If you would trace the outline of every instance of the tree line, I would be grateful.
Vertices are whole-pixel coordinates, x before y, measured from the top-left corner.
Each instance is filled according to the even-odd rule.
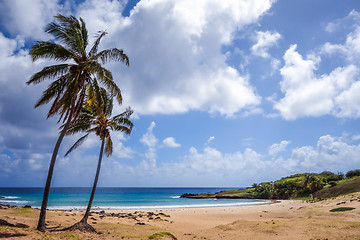
[[[259,184],[253,184],[252,189],[252,194],[255,198],[268,199],[283,199],[296,198],[307,197],[312,194],[322,189],[326,186],[334,186],[340,181],[346,178],[351,178],[356,176],[360,176],[360,170],[350,170],[345,175],[342,173],[338,173],[336,174],[329,171],[325,171],[320,173],[309,173],[297,174],[282,178],[280,180],[268,182],[264,182]]]

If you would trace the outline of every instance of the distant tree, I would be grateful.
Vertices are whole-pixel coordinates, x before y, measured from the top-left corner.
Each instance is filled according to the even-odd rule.
[[[323,184],[320,179],[313,174],[307,174],[303,177],[305,177],[304,182],[304,187],[308,189],[310,193],[313,193],[323,188]]]
[[[113,152],[113,145],[110,134],[110,130],[124,132],[130,135],[133,125],[133,123],[128,119],[133,112],[129,107],[125,112],[110,118],[113,106],[112,97],[107,95],[105,90],[102,91],[103,99],[102,104],[91,104],[93,105],[86,104],[82,110],[78,118],[72,124],[67,131],[67,135],[74,134],[80,132],[87,132],[87,134],[79,139],[69,150],[66,154],[67,155],[81,144],[87,137],[90,133],[94,132],[101,140],[101,145],[98,163],[95,177],[89,202],[85,213],[81,221],[75,224],[68,229],[77,229],[95,232],[95,229],[87,223],[88,216],[89,216],[96,189],[100,171],[103,153],[104,151],[108,158]]]
[[[64,136],[71,122],[75,120],[79,114],[83,104],[86,94],[95,101],[98,95],[99,83],[103,84],[117,99],[120,104],[122,101],[122,96],[119,88],[113,80],[112,73],[101,65],[109,61],[119,61],[129,65],[128,57],[120,50],[116,48],[109,49],[98,52],[98,47],[101,40],[107,33],[104,31],[99,33],[89,52],[86,52],[88,44],[88,33],[84,22],[81,18],[79,20],[72,16],[58,15],[54,18],[58,21],[51,23],[47,26],[45,31],[54,37],[54,41],[36,41],[33,45],[30,52],[33,61],[43,58],[50,60],[61,61],[65,63],[48,66],[31,76],[27,84],[37,84],[47,79],[52,79],[54,80],[44,92],[36,104],[35,107],[45,104],[53,100],[53,103],[48,113],[48,118],[58,113],[60,116],[59,121],[66,122],[55,145],[49,167],[37,229],[40,231],[45,231],[45,217],[52,176],[58,151]]]
[[[360,176],[360,170],[359,169],[357,170],[352,170],[347,172],[345,176],[347,177],[345,178],[351,178],[356,176]]]

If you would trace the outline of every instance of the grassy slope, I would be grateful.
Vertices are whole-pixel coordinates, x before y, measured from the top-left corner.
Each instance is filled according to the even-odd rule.
[[[313,194],[314,197],[319,198],[327,198],[334,197],[345,194],[356,192],[360,192],[360,177],[353,177],[355,178],[346,179],[339,182],[336,186],[332,187],[322,188],[324,189],[320,190]]]
[[[319,198],[327,198],[334,197],[345,194],[356,192],[360,192],[360,177],[353,177],[355,178],[346,179],[338,182],[336,186],[332,187],[326,187],[319,191],[313,194],[314,197]],[[189,198],[242,198],[251,199],[255,198],[253,194],[254,188],[244,188],[246,189],[231,190],[227,190],[212,194],[197,194]]]

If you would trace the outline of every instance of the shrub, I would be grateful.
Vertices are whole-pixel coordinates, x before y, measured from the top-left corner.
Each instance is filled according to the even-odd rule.
[[[337,185],[337,182],[335,181],[330,181],[329,184],[332,188],[333,187]]]
[[[330,212],[339,212],[346,211],[350,211],[356,208],[350,207],[338,207],[340,208],[335,208],[330,210]]]

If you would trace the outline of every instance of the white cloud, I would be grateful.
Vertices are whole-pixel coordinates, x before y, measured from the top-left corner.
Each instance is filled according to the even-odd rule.
[[[339,106],[339,110],[337,114],[335,114],[339,117],[343,117],[358,118],[360,117],[360,95],[359,97],[360,89],[360,81],[356,81],[358,82],[353,83],[350,88],[344,91],[336,97],[335,101],[338,106]]]
[[[83,16],[90,29],[94,32],[107,26],[109,34],[104,40],[104,47],[114,47],[123,48],[130,58],[130,68],[113,64],[109,65],[124,94],[124,102],[132,106],[137,113],[144,114],[152,114],[156,113],[167,114],[182,113],[195,110],[231,116],[241,111],[259,104],[261,99],[255,92],[246,76],[241,76],[237,70],[227,65],[225,56],[221,51],[223,45],[230,44],[235,33],[245,25],[256,22],[271,6],[273,1],[269,0],[243,1],[176,1],[172,0],[140,1],[127,19],[119,16],[122,5],[114,2],[104,1],[99,5],[107,5],[106,12],[98,10],[97,0],[92,0],[78,7],[78,15]]]
[[[207,142],[208,144],[216,139],[215,138],[214,136],[210,136]]]
[[[360,13],[355,10],[352,10],[346,17],[338,19],[329,23],[326,25],[325,30],[330,33],[332,33],[340,29],[343,29],[347,27],[352,27],[357,24],[360,20]]]
[[[357,141],[360,140],[360,134],[356,135],[353,135],[352,138],[353,141]]]
[[[167,166],[169,172],[177,173],[178,175],[195,176],[199,175],[211,184],[215,184],[222,177],[226,176],[224,181],[236,181],[243,186],[250,185],[254,181],[259,181],[282,177],[295,173],[310,172],[320,172],[326,170],[337,172],[338,171],[347,171],[356,168],[360,162],[358,156],[360,153],[360,145],[349,145],[341,138],[333,137],[329,135],[320,137],[316,146],[303,146],[298,148],[292,149],[291,157],[287,158],[280,156],[274,159],[274,155],[284,151],[289,142],[284,140],[279,144],[273,144],[269,149],[269,154],[264,155],[260,154],[249,148],[243,152],[227,153],[222,153],[217,149],[208,147],[204,148],[203,152],[198,151],[196,148],[192,147],[182,161],[172,165]],[[248,179],[251,175],[251,180]]]
[[[26,38],[42,38],[46,37],[44,30],[45,25],[52,21],[54,15],[58,14],[60,10],[64,10],[61,5],[58,4],[58,1],[38,0],[27,1],[21,0],[5,0],[0,3],[1,15],[1,22],[3,23],[3,27],[12,35],[15,36],[19,35]]]
[[[267,32],[258,31],[255,38],[256,42],[251,48],[252,53],[255,55],[260,56],[264,58],[269,58],[270,56],[268,52],[269,48],[277,44],[278,40],[282,37],[281,36],[278,32],[274,32],[266,31]]]
[[[177,148],[181,146],[181,144],[177,143],[176,140],[172,137],[169,137],[165,138],[162,142],[162,147],[175,148]]]
[[[140,140],[140,142],[149,147],[155,147],[157,145],[158,141],[158,139],[154,136],[153,131],[156,125],[155,122],[151,122],[151,123],[147,131],[148,132],[144,134]]]
[[[281,152],[285,151],[287,146],[291,143],[288,141],[286,141],[284,140],[279,143],[274,143],[274,144],[270,146],[268,151],[270,155],[276,155]]]
[[[328,42],[324,44],[322,51],[323,53],[332,54],[330,55],[339,53],[344,55],[349,62],[357,61],[360,60],[360,26],[358,26],[354,31],[348,34],[346,40],[344,44],[333,44]]]
[[[352,64],[344,68],[339,67],[333,70],[330,74],[326,75],[316,76],[315,71],[320,60],[318,56],[310,56],[305,60],[296,50],[296,45],[292,45],[286,52],[284,56],[285,65],[280,70],[283,80],[280,82],[281,90],[286,95],[274,104],[274,108],[278,110],[285,119],[295,119],[299,117],[310,116],[320,116],[328,114],[332,114],[341,117],[357,116],[360,114],[351,101],[360,98],[353,95],[353,91],[357,88],[356,78],[358,75],[358,68]]]

